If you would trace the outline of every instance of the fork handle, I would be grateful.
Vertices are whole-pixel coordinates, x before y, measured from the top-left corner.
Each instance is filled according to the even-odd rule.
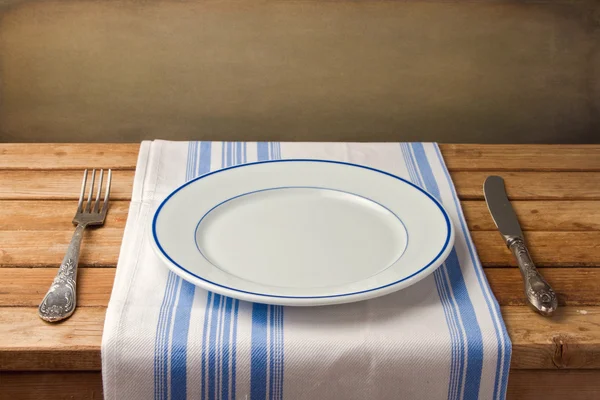
[[[51,286],[41,303],[38,310],[39,317],[48,322],[56,322],[70,317],[74,312],[76,305],[76,285],[77,269],[82,238],[86,225],[79,223],[76,228],[64,258]]]

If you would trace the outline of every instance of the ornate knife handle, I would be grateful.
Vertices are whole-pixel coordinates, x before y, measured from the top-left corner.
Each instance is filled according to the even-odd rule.
[[[81,242],[86,225],[78,223],[62,263],[52,284],[39,307],[38,312],[39,316],[44,320],[50,322],[56,322],[67,318],[74,312],[76,305],[76,286],[77,268],[80,250]]]
[[[524,281],[524,286],[525,294],[532,307],[541,314],[545,316],[551,316],[557,308],[558,303],[556,295],[552,288],[540,274],[531,258],[524,241],[518,237],[512,237],[507,240],[507,245],[514,255],[516,259]]]

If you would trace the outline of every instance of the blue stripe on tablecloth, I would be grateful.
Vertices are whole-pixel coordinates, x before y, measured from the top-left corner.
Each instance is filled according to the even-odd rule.
[[[201,399],[205,400],[207,396],[207,392],[206,390],[208,386],[205,383],[207,375],[207,338],[208,326],[213,294],[208,291],[207,296],[205,311],[204,315],[203,332],[202,338],[201,357]]]
[[[448,399],[455,399],[460,398],[463,378],[465,351],[465,338],[463,330],[461,327],[462,323],[458,309],[456,300],[450,288],[449,277],[447,271],[447,266],[445,262],[442,266],[435,271],[434,276],[439,280],[441,291],[439,294],[443,304],[446,303],[449,311],[450,319],[449,329],[452,343],[455,348],[454,357],[451,361],[451,365],[448,394]],[[426,189],[425,185],[418,170],[416,162],[411,152],[410,145],[406,143],[401,145],[404,148],[407,159],[415,178],[417,184],[422,188]]]
[[[258,142],[257,145],[257,161],[264,161],[269,160],[269,143],[265,142]]]
[[[284,310],[283,306],[270,306],[270,318],[273,322],[271,333],[271,344],[270,361],[271,365],[270,369],[271,373],[270,382],[269,399],[274,400],[279,400],[283,398],[283,358],[284,354],[283,339],[283,316]],[[280,142],[274,142],[271,149],[272,159],[276,160],[281,159]]]
[[[449,275],[452,292],[458,303],[460,315],[464,328],[464,332],[467,338],[466,342],[467,346],[466,373],[464,388],[464,399],[477,399],[479,394],[480,383],[482,371],[483,351],[483,342],[480,328],[476,316],[474,308],[467,290],[456,251],[454,247],[445,262],[448,276]],[[439,188],[433,174],[422,143],[412,143],[411,146],[424,182],[427,190],[442,203]]]
[[[155,399],[159,399],[163,398],[163,386],[162,373],[164,369],[162,356],[163,352],[164,343],[162,339],[163,336],[166,332],[165,328],[167,315],[167,307],[171,302],[171,298],[175,292],[175,286],[172,281],[176,280],[177,275],[169,273],[168,275],[165,293],[160,309],[159,318],[157,326],[155,344],[154,371],[154,378],[155,386],[154,395]]]
[[[264,304],[254,303],[252,309],[251,351],[250,386],[250,394],[252,400],[259,400],[266,399],[267,391],[266,389],[268,361],[267,341],[268,329],[267,323],[268,319],[268,306]],[[257,142],[257,161],[265,161],[270,159],[270,143],[266,142]]]
[[[169,360],[168,356],[169,334],[172,321],[173,306],[177,297],[177,288],[181,280],[175,274],[169,271],[160,311],[155,342],[155,360],[154,364],[155,368],[154,374],[155,382],[155,399],[166,399],[168,396],[168,364]],[[188,144],[188,150],[186,168],[186,180],[189,180],[194,168],[194,161],[196,149],[196,143]]]
[[[232,347],[231,352],[232,350],[231,373],[231,380],[232,384],[231,399],[235,400],[236,396],[236,350],[237,326],[238,320],[239,300],[234,300],[234,305],[233,318]]]
[[[451,338],[451,374],[449,378],[448,398],[452,398],[456,392],[457,385],[456,372],[458,370],[459,354],[458,330],[455,316],[455,312],[452,308],[452,304],[449,300],[450,296],[447,289],[447,284],[440,271],[438,274],[434,273],[434,278],[438,292],[443,308],[447,325],[448,325]],[[444,268],[443,266],[439,268]]]
[[[284,316],[285,310],[284,306],[276,306],[278,313],[278,332],[276,350],[277,354],[278,370],[277,368],[278,373],[277,386],[278,388],[276,400],[283,400],[284,374],[284,358],[285,354],[284,339]],[[280,142],[277,142],[277,158],[280,159],[282,158],[281,153],[281,146]]]
[[[283,360],[284,356],[283,335],[283,322],[284,308],[280,306],[266,306],[262,304],[253,304],[252,315],[251,362],[251,369],[250,390],[252,399],[267,399],[278,400],[283,398]],[[280,143],[258,142],[257,147],[257,153],[258,161],[263,161],[281,158]]]
[[[181,282],[179,292],[179,300],[177,304],[175,319],[173,324],[171,346],[171,391],[171,400],[186,399],[187,395],[187,349],[189,328],[192,305],[195,293],[195,285],[179,278]],[[211,155],[211,142],[200,142],[198,150],[198,144],[196,143],[195,149],[192,160],[193,167],[192,176],[185,177],[189,180],[193,179],[210,171]]]
[[[284,306],[276,306],[277,316],[277,339],[275,349],[276,352],[277,374],[278,379],[276,381],[275,394],[274,399],[281,400],[283,399],[284,366],[284,329]]]
[[[281,362],[280,358],[281,354],[281,345],[280,341],[281,327],[281,322],[282,306],[271,306],[272,311],[271,326],[271,340],[270,345],[271,357],[270,376],[269,383],[270,387],[269,394],[270,394],[269,399],[281,399],[280,387],[281,369]]]
[[[161,306],[159,313],[159,318],[157,326],[155,344],[154,373],[155,390],[154,393],[156,399],[160,399],[167,398],[168,388],[168,375],[167,371],[168,365],[168,336],[170,329],[173,307],[176,297],[176,289],[179,283],[178,278],[174,273],[169,272]],[[186,168],[186,180],[192,179],[196,161],[197,142],[193,142],[188,145]]]
[[[226,297],[216,294],[212,294],[212,299],[210,307],[211,312],[205,315],[205,319],[209,320],[208,326],[204,332],[204,337],[208,336],[208,340],[205,340],[206,345],[202,355],[205,365],[207,365],[207,372],[202,374],[202,387],[203,399],[211,400],[222,396],[223,379],[224,375],[222,362],[225,344],[222,335],[223,330],[221,329],[225,319],[231,319],[224,315],[226,312],[225,308],[226,301]],[[231,142],[222,142],[221,149],[221,169],[232,165],[233,151]]]
[[[440,281],[440,286],[442,290],[442,298],[445,298],[449,305],[451,313],[451,323],[450,330],[454,332],[454,337],[451,336],[451,340],[455,341],[457,346],[456,357],[451,363],[450,380],[450,384],[448,392],[448,399],[454,399],[461,398],[461,394],[465,365],[465,336],[459,306],[453,292],[448,271],[448,264],[445,262],[436,272],[440,272],[437,276]],[[419,186],[427,190],[428,189],[425,183],[414,156],[411,151],[410,144],[404,144],[407,156],[415,174]]]
[[[445,273],[446,265],[442,264],[433,274],[444,313],[446,317],[446,321],[449,331],[451,342],[451,356],[448,398],[450,400],[458,398],[458,390],[462,376],[462,370],[461,366],[464,356],[464,345],[463,338],[461,334],[458,319],[459,317],[455,302],[449,289]],[[418,186],[424,188],[423,182],[418,173],[415,162],[410,151],[409,145],[401,142],[400,147],[412,182]]]
[[[235,399],[236,361],[236,347],[239,301],[217,294],[209,293],[207,302],[210,312],[206,312],[203,338],[202,361],[202,399]],[[221,167],[223,168],[238,164],[245,158],[245,147],[240,143],[222,142]]]
[[[251,360],[250,373],[251,377],[250,384],[250,395],[252,400],[257,400],[266,399],[267,361],[267,333],[268,305],[258,303],[254,303],[252,309],[251,349]]]
[[[475,252],[471,242],[467,240],[467,244],[471,259],[475,268],[477,278],[485,298],[487,305],[492,317],[494,328],[498,342],[498,352],[496,372],[493,399],[504,399],[507,385],[508,373],[508,369],[510,364],[511,346],[511,342],[506,329],[502,322],[500,310],[499,306],[495,298],[491,294],[491,290],[487,281],[482,275],[482,268],[479,259],[475,256]],[[444,171],[447,181],[452,193],[455,206],[459,212],[461,228],[466,238],[468,235],[468,231],[464,221],[464,216],[461,209],[457,194],[447,169],[445,166],[439,147],[436,143],[435,148],[438,159]]]
[[[231,350],[231,400],[235,400],[236,396],[236,381],[237,341],[238,312],[239,308],[239,300],[234,299],[232,305],[232,314],[233,312],[232,321]],[[245,163],[247,159],[247,147],[246,142],[243,142],[241,146],[241,152],[240,163]]]
[[[185,400],[187,396],[187,388],[186,384],[187,372],[187,344],[191,307],[194,297],[195,289],[194,284],[181,280],[179,300],[175,317],[172,341],[171,346],[171,399],[176,400],[180,399]]]
[[[223,326],[222,363],[221,369],[222,373],[222,381],[220,397],[222,399],[229,399],[229,381],[230,373],[229,375],[230,355],[230,334],[232,319],[232,310],[233,300],[230,298],[226,298],[225,305]]]
[[[269,323],[270,329],[270,354],[269,377],[269,399],[274,400],[282,399],[283,371],[283,306],[270,306],[270,319]]]
[[[214,293],[211,309],[211,319],[209,333],[209,337],[207,347],[209,351],[208,354],[208,400],[215,399],[215,394],[216,365],[216,352],[217,350],[216,345],[217,327],[219,318],[221,302],[222,302],[222,296]]]
[[[173,273],[169,272],[161,306],[157,326],[155,344],[154,373],[154,399],[168,399],[170,394],[171,399],[185,398],[187,391],[186,383],[187,367],[187,337],[189,329],[189,318],[195,289],[193,285],[183,281]],[[191,142],[188,146],[188,151],[186,167],[186,181],[191,179],[210,170],[210,142]],[[173,338],[169,337],[173,331]],[[169,386],[169,377],[171,381]]]
[[[274,339],[276,327],[275,326],[275,318],[273,318],[272,306],[269,306],[269,314],[272,316],[269,319],[269,331],[270,335],[269,346],[269,398],[272,399],[274,394],[275,384],[275,364],[274,360],[275,350],[275,339]]]

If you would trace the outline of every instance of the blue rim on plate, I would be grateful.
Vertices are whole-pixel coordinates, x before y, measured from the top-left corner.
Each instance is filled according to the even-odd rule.
[[[154,243],[161,254],[175,266],[185,273],[212,285],[236,292],[270,298],[310,299],[337,298],[361,294],[379,290],[393,286],[410,279],[420,274],[437,261],[447,249],[452,236],[453,228],[446,210],[442,206],[437,199],[421,188],[413,183],[391,173],[374,168],[358,164],[331,160],[309,159],[285,159],[281,160],[272,160],[255,162],[236,165],[210,172],[189,181],[185,183],[176,189],[163,200],[157,209],[152,220],[152,235]],[[330,163],[360,168],[383,174],[401,181],[413,187],[428,197],[438,208],[444,217],[446,223],[447,233],[444,244],[439,252],[431,261],[414,273],[399,280],[374,288],[354,292],[331,295],[319,296],[294,296],[274,295],[265,293],[246,291],[216,283],[191,272],[176,262],[168,255],[159,242],[156,231],[156,226],[158,217],[164,205],[177,193],[189,185],[206,177],[233,169],[247,167],[260,164],[281,163],[285,162]]]

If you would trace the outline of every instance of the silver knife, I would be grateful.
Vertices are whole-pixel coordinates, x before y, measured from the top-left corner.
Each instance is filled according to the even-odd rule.
[[[503,178],[496,176],[489,176],[484,183],[484,193],[488,208],[497,227],[507,246],[515,256],[524,281],[525,294],[532,307],[541,314],[545,316],[551,316],[557,308],[557,298],[555,292],[538,271],[533,262],[526,246],[521,228],[513,208],[508,199],[506,192]]]

